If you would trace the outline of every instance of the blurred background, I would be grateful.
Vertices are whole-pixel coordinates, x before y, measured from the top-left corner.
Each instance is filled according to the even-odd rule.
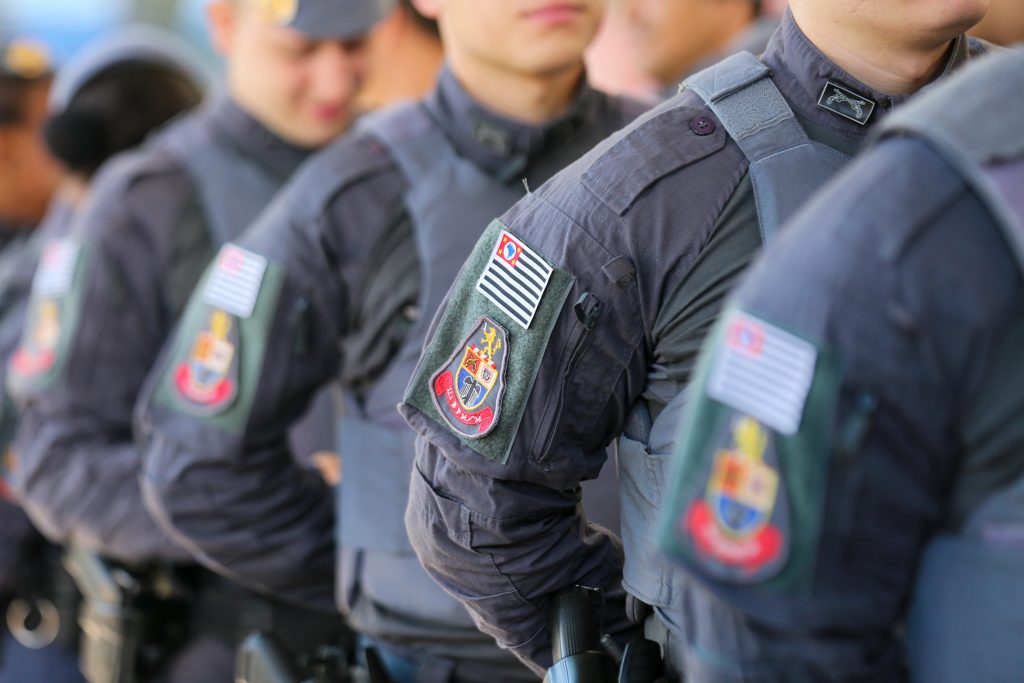
[[[86,41],[105,29],[118,24],[133,21],[155,23],[172,29],[181,34],[212,58],[203,28],[202,15],[206,0],[0,0],[0,29],[5,34],[16,34],[35,38],[49,47],[57,65]]]
[[[207,0],[0,0],[0,36],[14,34],[35,38],[48,47],[57,66],[87,40],[103,30],[119,23],[138,21],[155,23],[177,32],[198,48],[212,66],[217,67],[204,30],[203,13]],[[637,0],[609,0],[606,24],[590,55],[590,76],[595,85],[612,92],[652,96],[659,92],[659,85],[643,74],[636,50],[638,35],[635,30],[631,32],[628,18],[629,4],[636,12]],[[991,0],[991,11],[974,33],[1003,44],[1013,43],[1024,38],[1024,0]],[[785,10],[786,0],[762,0],[763,12],[768,17],[777,16]],[[687,5],[708,0],[660,0],[680,6],[676,11],[686,15]]]

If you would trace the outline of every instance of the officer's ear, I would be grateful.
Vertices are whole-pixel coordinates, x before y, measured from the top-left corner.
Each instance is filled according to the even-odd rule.
[[[444,0],[411,0],[412,4],[419,13],[430,19],[437,20],[442,8],[444,4]]]
[[[245,0],[215,0],[207,5],[206,13],[211,42],[216,52],[222,56],[230,55],[234,47],[236,26],[239,20],[239,15],[242,10],[241,5]]]

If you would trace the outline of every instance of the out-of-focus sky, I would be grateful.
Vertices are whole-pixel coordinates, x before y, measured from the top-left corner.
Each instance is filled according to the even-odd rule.
[[[206,51],[206,42],[201,13],[207,0],[0,0],[0,33],[7,35],[15,34],[35,38],[48,46],[58,64],[91,37],[112,26],[129,21],[145,21],[158,23],[180,32],[202,49]]]

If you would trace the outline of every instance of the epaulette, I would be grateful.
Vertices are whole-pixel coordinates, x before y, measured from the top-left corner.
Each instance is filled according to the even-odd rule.
[[[644,115],[608,140],[582,176],[582,184],[601,201],[620,216],[628,210],[642,193],[659,180],[675,171],[716,153],[726,145],[727,136],[723,126],[716,125],[713,115],[693,93],[683,92]]]

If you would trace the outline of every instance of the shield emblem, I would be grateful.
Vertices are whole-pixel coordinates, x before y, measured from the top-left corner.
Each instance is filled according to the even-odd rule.
[[[235,397],[237,390],[237,348],[238,340],[236,326],[231,315],[218,309],[214,309],[206,326],[198,331],[187,358],[180,363],[175,371],[174,382],[179,397],[191,411],[206,415],[214,414],[226,406]]]
[[[786,542],[783,533],[773,521],[780,493],[780,476],[766,459],[770,438],[768,431],[756,420],[748,416],[739,416],[734,420],[730,432],[731,445],[716,450],[703,496],[692,503],[681,521],[684,531],[692,538],[699,555],[710,565],[731,574],[738,571],[738,576],[751,577],[778,564],[783,558]]]
[[[473,439],[486,435],[496,424],[503,390],[503,379],[508,351],[508,336],[506,331],[491,319],[485,316],[479,319],[463,342],[445,365],[434,374],[431,381],[435,406],[444,419],[457,433],[466,438]]]
[[[497,376],[497,367],[492,360],[473,344],[466,348],[462,363],[459,368],[456,382],[458,399],[463,409],[471,411],[476,410],[485,402],[490,392],[494,387]]]

